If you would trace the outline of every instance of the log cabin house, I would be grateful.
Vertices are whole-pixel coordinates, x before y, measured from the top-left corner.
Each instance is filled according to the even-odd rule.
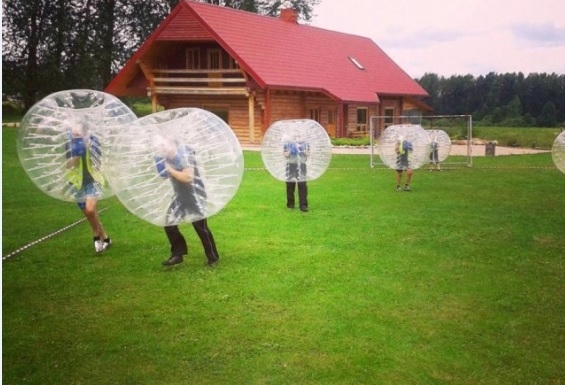
[[[370,115],[386,116],[375,130],[380,131],[403,115],[420,115],[430,109],[420,100],[428,94],[371,40],[367,38],[299,24],[294,9],[282,9],[279,17],[270,17],[219,6],[187,0],[182,0],[128,61],[106,88],[105,92],[121,97],[151,97],[153,112],[160,106],[166,109],[185,107],[198,107],[215,113],[227,122],[241,142],[247,144],[260,143],[265,132],[272,123],[284,119],[312,119],[318,121],[327,131],[330,137],[362,137],[368,135]]]

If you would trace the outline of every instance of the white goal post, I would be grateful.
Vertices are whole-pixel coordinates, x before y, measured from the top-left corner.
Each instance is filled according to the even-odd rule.
[[[446,132],[453,141],[466,146],[466,154],[463,161],[459,160],[452,160],[450,155],[441,165],[461,165],[472,166],[472,115],[447,115],[407,116],[389,115],[387,116],[370,116],[370,123],[369,137],[370,141],[370,165],[372,168],[376,166],[385,166],[376,153],[376,149],[380,136],[388,126],[395,124],[419,124],[426,130],[442,130]]]

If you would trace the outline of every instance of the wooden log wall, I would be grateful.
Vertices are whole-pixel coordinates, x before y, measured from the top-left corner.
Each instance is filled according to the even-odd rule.
[[[338,109],[339,105],[334,101],[324,95],[314,93],[308,94],[289,91],[279,91],[271,93],[271,101],[270,120],[267,112],[266,97],[264,91],[258,91],[254,97],[254,113],[253,144],[260,144],[264,134],[271,124],[279,120],[298,119],[310,119],[310,110],[318,109],[321,126],[328,127],[328,111],[333,111],[336,126],[340,126]],[[228,123],[241,143],[248,144],[252,142],[249,124],[249,102],[247,97],[218,95],[176,95],[160,95],[158,99],[160,105],[167,109],[186,107],[194,107],[214,111],[222,111],[227,115]],[[346,115],[347,136],[354,137],[368,135],[356,131],[357,119],[357,105],[348,105]],[[368,117],[380,114],[378,105],[370,105],[368,109]],[[399,106],[399,100],[394,102]]]

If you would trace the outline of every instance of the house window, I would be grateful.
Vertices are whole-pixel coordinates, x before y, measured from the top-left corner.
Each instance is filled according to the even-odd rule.
[[[187,48],[186,51],[186,68],[189,69],[199,69],[200,67],[200,52],[198,48]]]
[[[319,123],[320,123],[320,108],[316,108],[318,109],[310,109],[310,119],[311,119]]]
[[[214,114],[220,118],[227,124],[229,124],[229,109],[228,107],[216,106],[205,106],[205,105],[201,107],[203,109],[210,112]]]
[[[404,116],[406,116],[407,123],[414,124],[421,124],[421,119],[422,115],[420,110],[416,108],[412,108],[414,109],[405,110],[403,113]]]
[[[209,49],[207,53],[208,57],[208,69],[220,69],[221,67],[221,50],[219,49]]]
[[[361,70],[365,70],[364,66],[359,62],[356,58],[349,56],[349,60],[359,69]]]
[[[393,124],[394,122],[394,108],[385,108],[384,111],[384,117],[385,115],[384,122],[385,128]]]
[[[368,108],[364,107],[362,108],[357,108],[357,120],[356,131],[361,132],[366,132],[368,124],[367,123],[368,112]]]

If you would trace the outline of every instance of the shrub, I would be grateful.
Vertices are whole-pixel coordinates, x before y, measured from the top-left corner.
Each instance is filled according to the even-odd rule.
[[[10,100],[2,100],[2,113],[3,121],[20,120],[23,113],[23,108],[15,102]]]
[[[370,145],[370,138],[366,137],[364,138],[332,138],[331,141],[332,145],[337,146],[366,146]]]

